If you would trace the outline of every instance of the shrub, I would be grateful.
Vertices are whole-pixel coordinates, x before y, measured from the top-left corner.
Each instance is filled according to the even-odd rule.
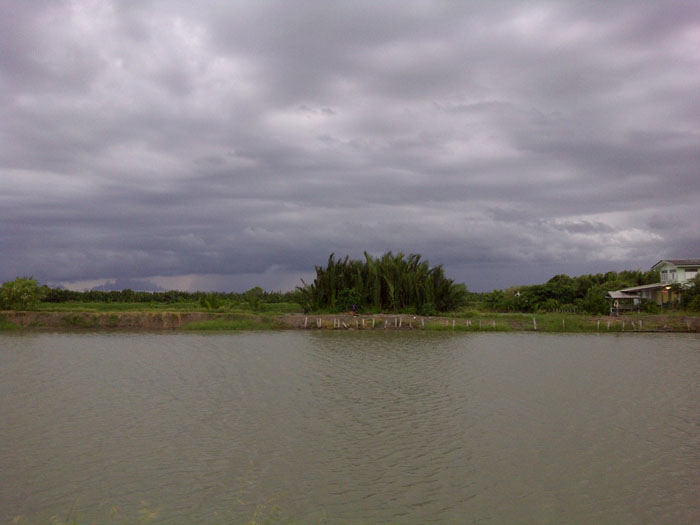
[[[37,281],[31,277],[21,277],[5,283],[0,288],[0,308],[14,310],[29,310],[37,308],[42,297],[44,290],[38,286]]]

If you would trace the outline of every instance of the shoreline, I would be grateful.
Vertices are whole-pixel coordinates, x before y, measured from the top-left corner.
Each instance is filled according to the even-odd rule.
[[[421,316],[406,314],[306,314],[300,313],[280,314],[156,311],[134,312],[94,312],[0,311],[0,332],[44,330],[64,330],[71,331],[94,330],[166,331],[235,331],[289,329],[294,330],[410,330],[481,332],[498,332],[605,333],[631,332],[636,333],[700,333],[700,316],[673,314],[644,314],[616,317],[573,314],[508,314],[488,313],[463,317],[449,315],[439,316]]]

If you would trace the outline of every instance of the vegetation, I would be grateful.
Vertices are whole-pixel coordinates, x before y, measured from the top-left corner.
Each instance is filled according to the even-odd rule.
[[[629,271],[601,273],[570,277],[564,274],[556,275],[544,284],[508,288],[507,290],[496,290],[492,292],[471,297],[472,307],[499,312],[583,312],[596,315],[609,313],[609,304],[604,298],[607,291],[659,282],[660,278],[657,271],[642,272],[638,271]]]
[[[16,324],[12,322],[7,320],[4,316],[0,316],[0,331],[8,331],[17,330],[21,328]]]
[[[692,311],[700,311],[700,275],[698,275],[688,283],[690,284],[684,288],[681,294],[681,306],[686,309]]]
[[[543,284],[516,287],[484,293],[468,292],[465,286],[445,277],[443,266],[432,266],[418,254],[388,253],[376,258],[365,252],[363,260],[337,259],[331,254],[325,267],[317,266],[315,280],[290,292],[268,292],[257,286],[243,293],[164,291],[155,292],[121,291],[90,291],[80,292],[38,285],[33,277],[21,277],[0,286],[0,310],[37,310],[53,312],[80,313],[84,315],[63,319],[68,326],[104,326],[104,319],[84,316],[102,313],[115,313],[112,325],[120,326],[116,312],[137,312],[179,315],[188,312],[204,312],[236,317],[193,323],[186,329],[206,330],[223,329],[228,330],[278,328],[272,321],[274,315],[305,312],[328,313],[348,312],[355,304],[362,313],[396,313],[432,316],[441,313],[464,319],[483,317],[486,312],[497,314],[576,314],[607,315],[610,305],[604,298],[606,291],[660,282],[659,272],[626,271],[601,273],[571,277],[564,274],[556,275]],[[700,276],[682,286],[675,285],[682,301],[662,308],[652,302],[642,302],[642,313],[657,314],[672,308],[690,312],[700,312]],[[16,324],[0,317],[0,330],[16,329]],[[546,323],[541,325],[541,330],[554,331],[562,319],[557,319],[551,327]],[[567,331],[574,329],[574,324],[569,323]]]
[[[82,292],[57,288],[50,288],[43,286],[43,302],[53,304],[77,303],[127,304],[140,304],[147,308],[156,307],[186,305],[188,309],[212,309],[240,307],[249,310],[282,303],[296,303],[298,298],[298,292],[269,292],[256,287],[243,293],[229,292],[188,292],[176,290],[153,292],[135,291],[128,289],[120,291],[105,291],[93,290]]]
[[[340,312],[350,310],[354,304],[364,311],[374,311],[409,312],[424,315],[432,315],[440,311],[450,311],[462,305],[466,297],[466,287],[447,278],[441,265],[432,267],[417,254],[412,254],[407,257],[401,252],[394,256],[390,251],[377,259],[365,252],[363,260],[350,260],[347,256],[342,260],[336,260],[331,253],[326,267],[316,267],[316,276],[313,283],[298,288],[302,305],[305,311],[323,311]]]
[[[5,283],[0,288],[0,309],[13,310],[32,310],[37,308],[45,290],[39,287],[37,281],[31,277],[21,277]]]

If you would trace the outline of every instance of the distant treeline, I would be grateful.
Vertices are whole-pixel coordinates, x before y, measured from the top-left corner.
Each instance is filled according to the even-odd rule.
[[[297,292],[269,292],[257,287],[242,293],[230,292],[189,292],[177,290],[147,292],[128,289],[117,291],[102,291],[96,290],[82,291],[76,291],[57,288],[50,288],[43,286],[40,301],[48,303],[83,302],[110,303],[159,303],[163,304],[182,303],[228,302],[235,303],[241,303],[255,301],[266,303],[296,302]]]
[[[313,282],[298,288],[301,295],[302,307],[307,311],[318,311],[325,310],[337,312],[350,310],[354,306],[363,311],[388,312],[409,312],[425,315],[454,310],[464,304],[466,296],[466,286],[447,278],[441,265],[431,267],[428,261],[423,261],[418,253],[405,256],[402,252],[395,255],[390,252],[376,258],[364,252],[364,260],[337,259],[331,254],[325,267],[315,266],[316,276]]]
[[[480,294],[476,297],[471,297],[472,301],[480,302],[484,309],[502,312],[573,311],[585,312],[592,314],[607,314],[611,305],[604,299],[606,292],[636,286],[660,282],[659,272],[655,271],[642,272],[638,270],[592,274],[570,277],[564,274],[556,275],[544,284],[521,286]],[[657,306],[649,304],[645,306],[650,310],[654,310]]]

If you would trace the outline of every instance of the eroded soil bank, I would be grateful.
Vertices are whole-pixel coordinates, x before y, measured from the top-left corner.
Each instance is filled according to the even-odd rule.
[[[417,330],[500,331],[589,332],[700,332],[700,316],[670,315],[652,315],[620,317],[544,314],[483,314],[473,318],[447,317],[428,317],[403,314],[383,314],[363,315],[341,314],[300,314],[268,315],[196,312],[66,312],[4,311],[0,314],[0,325],[5,328],[82,330],[87,329],[161,330],[173,330],[185,328],[190,324],[206,327],[206,323],[216,323],[217,329],[226,329],[227,323],[246,321],[246,326],[254,328],[257,322],[266,329],[272,326],[282,329],[379,330]]]

